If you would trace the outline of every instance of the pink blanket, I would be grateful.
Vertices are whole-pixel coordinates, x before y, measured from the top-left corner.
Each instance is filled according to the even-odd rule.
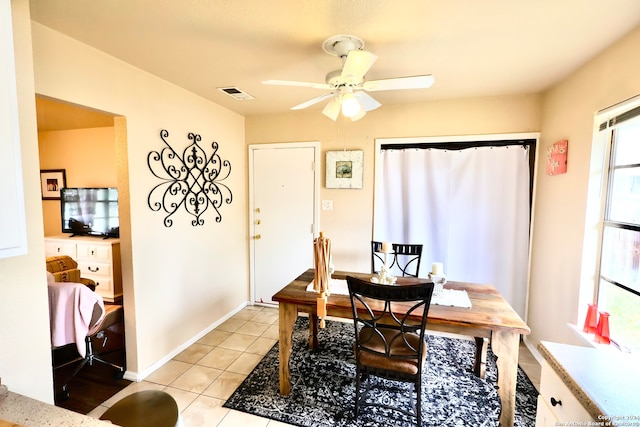
[[[54,282],[48,284],[51,343],[53,347],[57,347],[75,342],[79,353],[84,358],[86,354],[86,347],[85,340],[86,336],[97,332],[100,322],[106,316],[102,297],[91,290],[83,284],[67,282]],[[97,322],[91,323],[94,308],[97,303],[100,308],[100,316]]]

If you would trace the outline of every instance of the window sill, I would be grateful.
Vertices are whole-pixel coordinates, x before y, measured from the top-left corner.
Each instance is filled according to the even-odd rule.
[[[621,347],[616,343],[612,339],[611,344],[603,344],[595,342],[594,338],[594,334],[590,334],[586,333],[580,328],[576,325],[569,323],[568,325],[571,330],[586,344],[591,347],[606,350],[611,350],[618,351],[622,353],[630,353],[629,351]]]

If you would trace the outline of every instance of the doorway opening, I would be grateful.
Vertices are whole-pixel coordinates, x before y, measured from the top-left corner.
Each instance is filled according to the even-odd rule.
[[[112,309],[116,306],[122,306],[126,316],[133,311],[126,308],[133,303],[129,297],[132,280],[129,188],[128,175],[126,118],[115,114],[41,95],[36,95],[39,155],[41,170],[64,170],[65,187],[114,187],[118,189],[118,200],[119,238],[113,239],[73,237],[62,232],[62,220],[60,200],[52,197],[42,201],[44,233],[46,256],[68,255],[76,261],[83,277],[88,276],[97,283],[96,292],[103,297],[104,303]],[[70,399],[65,401],[56,399],[56,405],[82,413],[88,413],[95,399],[102,399],[105,394],[123,387],[130,382],[113,377],[115,373],[95,363],[91,366],[85,366],[80,372],[79,377],[69,384]],[[125,334],[123,321],[98,340],[94,340],[94,349],[100,352],[111,351],[114,363],[126,365],[126,347],[136,347],[125,342],[134,340],[135,331]],[[66,346],[52,355],[55,365],[75,356]],[[54,386],[67,379],[64,369],[59,373],[54,370]],[[129,318],[127,325],[136,325]]]

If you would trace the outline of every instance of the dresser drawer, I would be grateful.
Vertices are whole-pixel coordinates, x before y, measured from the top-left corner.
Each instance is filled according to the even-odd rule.
[[[110,263],[112,259],[111,249],[111,245],[99,245],[77,244],[77,259],[89,259],[108,262]]]
[[[52,240],[54,239],[46,240],[45,238],[45,255],[48,257],[54,256],[67,255],[76,260],[77,255],[76,248],[76,243],[60,240]]]
[[[96,282],[96,292],[102,296],[106,300],[112,301],[114,292],[113,283],[109,276],[95,276],[90,278]]]
[[[78,258],[78,267],[81,271],[83,277],[87,277],[92,278],[97,275],[101,275],[112,276],[112,265],[111,263],[91,261],[86,261]]]
[[[540,393],[538,405],[545,404],[559,423],[568,421],[577,422],[584,422],[595,421],[560,378],[551,367],[547,361],[543,361],[542,364],[540,388]]]

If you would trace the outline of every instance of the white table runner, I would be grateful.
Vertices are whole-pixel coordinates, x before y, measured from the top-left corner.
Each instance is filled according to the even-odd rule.
[[[473,307],[466,291],[462,290],[448,289],[445,287],[440,295],[432,295],[431,304],[468,308]],[[329,290],[330,294],[343,295],[349,295],[347,283],[345,279],[332,279],[330,281],[330,286]],[[310,292],[316,292],[314,289],[314,284],[313,281],[307,286],[306,290]]]

